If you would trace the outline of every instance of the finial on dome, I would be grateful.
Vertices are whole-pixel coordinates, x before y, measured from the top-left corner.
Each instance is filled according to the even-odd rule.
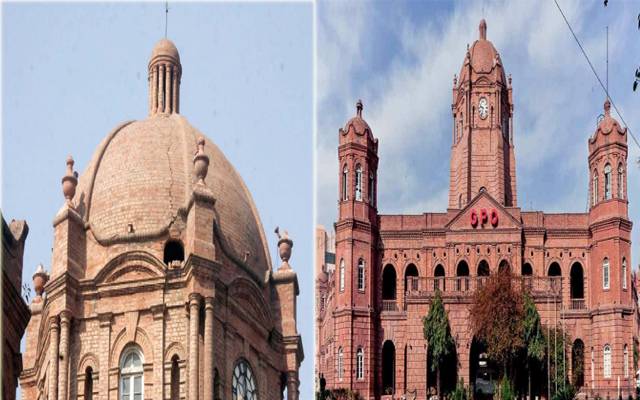
[[[203,137],[198,138],[198,146],[195,155],[193,163],[194,163],[194,172],[198,180],[197,183],[204,184],[204,180],[207,175],[209,163],[209,158],[204,151],[205,141]]]
[[[610,115],[610,111],[611,105],[609,98],[607,98],[604,104],[605,117]]]
[[[33,300],[34,304],[42,301],[42,295],[44,291],[44,285],[49,281],[49,277],[48,273],[44,269],[43,265],[39,264],[36,271],[32,277],[34,290],[35,290],[36,294],[35,298]]]
[[[281,233],[279,227],[275,227],[275,232],[279,239],[278,243],[279,255],[283,263],[279,269],[289,269],[290,267],[288,263],[289,259],[290,259],[293,245],[293,242],[290,238],[286,230]]]
[[[71,155],[69,155],[66,162],[67,167],[65,176],[62,179],[63,193],[67,203],[70,206],[72,206],[72,200],[75,195],[76,191],[77,181],[78,183],[77,176],[78,176],[77,172],[73,170],[74,161]]]
[[[453,82],[454,88],[457,84],[457,74],[454,74],[453,78]]]
[[[157,42],[153,49],[148,67],[149,93],[149,115],[179,113],[179,91],[181,75],[181,66],[179,53],[174,43],[166,38],[164,38]]]
[[[358,117],[362,117],[362,115],[363,105],[362,100],[359,99],[356,104],[356,108],[357,114]]]
[[[482,40],[486,40],[486,36],[487,26],[485,19],[483,19],[480,21],[479,28],[479,38]]]

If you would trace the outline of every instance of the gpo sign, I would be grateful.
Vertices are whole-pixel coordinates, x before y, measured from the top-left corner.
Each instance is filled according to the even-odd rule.
[[[497,227],[499,220],[498,214],[496,209],[492,209],[488,211],[484,208],[478,210],[474,209],[471,210],[470,219],[471,226],[475,228],[479,225],[483,226],[489,222],[490,222],[493,227]]]

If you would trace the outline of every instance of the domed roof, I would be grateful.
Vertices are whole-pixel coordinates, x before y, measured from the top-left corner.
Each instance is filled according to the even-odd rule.
[[[589,140],[589,146],[592,150],[600,144],[596,143],[601,139],[601,144],[616,142],[626,145],[626,136],[627,128],[623,128],[616,119],[611,116],[611,103],[609,99],[606,99],[604,106],[604,115],[601,121],[599,122],[595,132]]]
[[[74,201],[98,242],[106,245],[130,241],[129,223],[136,237],[150,240],[165,237],[172,225],[178,220],[179,210],[185,208],[191,196],[195,179],[193,173],[193,160],[198,138],[205,137],[182,116],[175,114],[155,115],[146,119],[122,124],[106,137],[98,147],[85,171],[80,177]],[[217,146],[206,138],[205,152],[211,160],[205,182],[215,198],[216,223],[225,245],[237,259],[243,260],[257,273],[270,269],[270,260],[262,225],[250,194],[242,179]]]
[[[170,57],[174,59],[178,62],[180,61],[180,58],[178,50],[174,43],[170,40],[164,38],[157,42],[152,51],[150,60],[153,60],[158,57],[165,56]]]
[[[486,74],[491,73],[496,66],[500,69],[497,76],[498,80],[505,81],[505,76],[500,57],[498,52],[491,41],[486,39],[486,33],[487,27],[486,22],[483,18],[480,23],[479,28],[479,39],[474,42],[468,50],[467,58],[460,71],[460,82],[464,81],[468,74],[466,66],[468,61],[471,64],[472,71],[478,74]]]
[[[363,104],[361,100],[358,100],[356,104],[356,115],[347,121],[344,128],[340,130],[344,134],[348,133],[351,128],[353,128],[356,134],[361,135],[361,136],[366,134],[373,139],[373,136],[370,127],[367,123],[362,116]]]

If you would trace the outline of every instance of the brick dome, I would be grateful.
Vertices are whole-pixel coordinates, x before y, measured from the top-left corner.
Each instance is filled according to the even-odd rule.
[[[85,171],[80,177],[74,202],[97,241],[106,246],[117,243],[140,241],[166,240],[170,229],[182,229],[182,214],[188,205],[195,180],[193,172],[193,160],[198,138],[205,137],[180,114],[157,114],[141,121],[128,122],[120,125],[102,141]],[[206,138],[205,151],[210,161],[205,183],[215,197],[216,222],[225,245],[237,258],[243,260],[256,272],[261,273],[270,267],[267,245],[259,216],[251,196],[242,179],[217,146]]]
[[[461,83],[468,77],[467,62],[470,62],[472,71],[477,74],[488,74],[493,72],[495,67],[499,69],[496,72],[496,79],[502,82],[506,81],[504,71],[499,54],[492,42],[486,39],[486,35],[487,25],[484,19],[480,21],[479,30],[479,39],[472,44],[468,51],[468,60],[466,59],[459,74]]]
[[[152,51],[152,54],[150,60],[154,60],[155,58],[164,56],[172,58],[179,62],[180,58],[179,53],[177,48],[173,42],[165,38],[164,38],[157,42]]]

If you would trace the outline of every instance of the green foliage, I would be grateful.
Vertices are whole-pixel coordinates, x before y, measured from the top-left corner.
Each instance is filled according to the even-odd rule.
[[[552,396],[552,400],[573,400],[576,394],[576,392],[573,386],[569,384],[567,384],[567,385],[561,388],[559,387],[558,391]]]
[[[363,400],[362,396],[356,391],[352,391],[346,388],[336,388],[338,389],[333,389],[321,391],[316,392],[316,400]]]
[[[450,400],[467,400],[469,399],[468,395],[469,389],[464,384],[462,379],[460,379],[455,388],[451,393],[449,397]]]
[[[563,389],[570,385],[568,378],[568,358],[570,355],[571,349],[569,345],[571,341],[567,334],[559,327],[554,328],[552,326],[545,338],[548,343],[548,352],[547,357],[549,357],[550,366],[549,375],[550,373],[551,388],[552,394],[555,389],[557,381],[558,394]],[[547,329],[545,329],[545,333],[547,333]],[[552,397],[556,395],[553,393]]]
[[[526,348],[527,357],[531,360],[542,361],[545,355],[545,339],[542,329],[540,316],[533,300],[529,294],[525,292],[524,299],[524,311],[523,328],[524,344]]]
[[[428,342],[431,367],[432,371],[436,371],[452,352],[455,345],[453,338],[451,334],[448,316],[441,298],[440,291],[436,291],[436,293],[427,316],[423,318],[423,329],[424,337]]]
[[[499,395],[500,400],[513,400],[516,398],[515,391],[513,385],[510,380],[506,377],[503,377],[499,384]]]

